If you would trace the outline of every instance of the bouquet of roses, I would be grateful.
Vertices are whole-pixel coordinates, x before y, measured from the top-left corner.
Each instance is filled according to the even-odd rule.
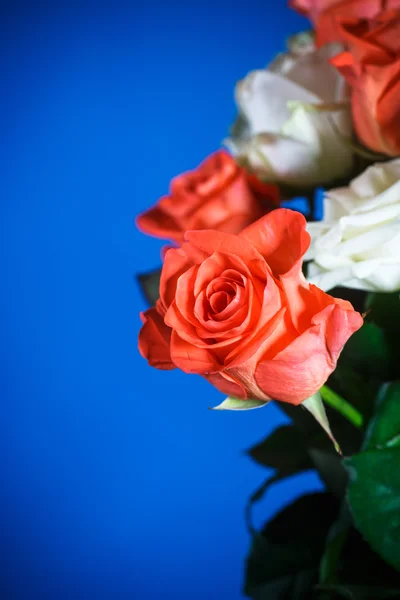
[[[238,116],[222,148],[209,156],[199,167],[172,179],[169,193],[136,219],[141,231],[169,240],[173,244],[164,251],[162,269],[138,276],[151,307],[143,313],[138,349],[151,366],[166,370],[178,368],[186,373],[202,375],[226,397],[216,409],[224,410],[260,409],[275,400],[291,420],[248,451],[250,457],[270,470],[265,482],[251,495],[246,512],[253,543],[247,560],[245,594],[255,599],[351,598],[360,599],[400,598],[400,353],[400,157],[400,88],[400,0],[292,0],[292,7],[310,17],[314,30],[290,37],[287,52],[278,55],[265,69],[253,71],[235,85]],[[307,469],[317,469],[327,491],[300,497],[257,532],[252,525],[251,508],[276,481]]]

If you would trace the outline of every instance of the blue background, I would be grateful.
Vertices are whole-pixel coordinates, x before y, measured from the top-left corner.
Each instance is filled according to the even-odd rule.
[[[123,4],[115,0],[104,4],[2,2],[0,11],[1,85],[1,304],[1,523],[2,539],[1,598],[5,600],[122,599],[241,599],[244,559],[249,543],[242,514],[247,497],[267,473],[244,457],[243,451],[285,419],[274,406],[244,414],[210,413],[206,407],[220,403],[222,396],[201,378],[151,370],[137,352],[138,313],[146,306],[133,275],[158,266],[161,243],[134,230],[133,217],[167,191],[170,177],[194,166],[218,147],[234,117],[233,86],[250,69],[261,67],[283,46],[285,37],[307,26],[306,21],[277,1],[220,2]],[[319,487],[316,476],[280,483],[254,512],[259,523],[305,488]]]

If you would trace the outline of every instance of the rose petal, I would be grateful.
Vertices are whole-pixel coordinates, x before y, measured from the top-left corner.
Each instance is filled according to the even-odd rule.
[[[222,393],[232,397],[238,398],[243,400],[247,400],[247,394],[245,389],[242,385],[227,374],[222,372],[223,373],[217,373],[207,374],[203,376]]]
[[[223,313],[226,309],[237,296],[236,291],[234,294],[232,299],[231,295],[226,291],[219,291],[212,294],[209,301],[209,307],[211,308],[212,314],[218,315],[219,313]],[[203,290],[202,294],[205,296],[205,292]]]
[[[232,307],[229,304],[221,314],[225,316],[215,320],[210,314],[204,315],[204,303],[209,310],[210,306],[205,298],[205,294],[203,291],[196,300],[194,312],[199,322],[200,328],[197,329],[200,337],[205,338],[219,338],[218,333],[224,332],[231,337],[238,333],[237,328],[242,326],[247,315],[251,314],[248,304],[244,304],[241,296],[239,294],[230,304],[234,306],[231,311],[227,310]]]
[[[248,303],[249,292],[247,288],[246,281],[244,285],[237,285],[235,293],[233,297],[225,293],[226,296],[226,304],[224,308],[217,311],[212,308],[216,305],[216,298],[218,294],[224,293],[225,292],[218,292],[210,297],[210,306],[212,310],[210,317],[214,321],[225,321],[233,316],[235,312],[247,306],[248,311]]]
[[[255,222],[240,233],[239,237],[246,240],[256,248],[265,259],[273,271],[274,275],[282,275],[287,273],[293,269],[298,271],[301,267],[301,261],[310,244],[310,237],[306,230],[306,221],[303,215],[295,211],[283,209],[277,209]]]
[[[198,321],[194,313],[195,296],[193,291],[197,276],[199,267],[197,265],[191,267],[180,276],[176,282],[175,297],[175,302],[178,309],[187,321],[194,326],[197,326]]]
[[[177,282],[180,276],[188,270],[191,266],[191,264],[183,250],[180,247],[179,249],[171,248],[166,252],[160,279],[160,299],[165,311],[168,308],[174,299]]]
[[[329,305],[334,303],[339,305],[346,310],[353,310],[351,303],[341,299],[333,298],[314,285],[308,283],[301,272],[298,277],[290,276],[283,276],[281,280],[287,299],[287,303],[293,323],[298,333],[301,334],[310,327],[311,319]]]
[[[142,356],[147,359],[150,365],[159,369],[167,370],[174,369],[175,365],[171,362],[170,347],[171,329],[165,325],[164,320],[157,310],[153,307],[141,314],[143,325],[140,331],[138,344],[139,350]]]
[[[194,170],[183,173],[175,177],[171,182],[171,195],[177,196],[194,195],[196,198],[201,197],[207,197],[211,194],[217,194],[229,184],[235,177],[240,170],[240,168],[229,153],[223,150],[218,150],[204,159],[198,167]]]
[[[203,374],[220,370],[221,366],[217,361],[214,354],[210,352],[206,349],[195,346],[182,338],[174,329],[171,336],[171,357],[174,364],[182,370],[187,373]]]
[[[199,265],[193,289],[195,297],[199,294],[201,290],[206,290],[209,284],[221,276],[239,283],[242,281],[242,275],[250,277],[251,273],[245,263],[238,257],[233,254],[229,254],[218,252],[214,252],[211,256],[205,259],[203,263]],[[228,271],[228,275],[223,275],[224,271]]]
[[[179,334],[180,337],[190,344],[199,348],[208,349],[213,352],[215,352],[219,349],[229,348],[225,353],[229,351],[231,346],[238,342],[241,339],[242,335],[233,336],[232,334],[218,337],[217,334],[213,337],[211,341],[208,339],[202,339],[199,334],[199,328],[196,328],[185,320],[184,316],[180,312],[175,302],[174,302],[169,308],[165,316],[165,323]],[[207,331],[202,331],[203,336],[207,334]],[[213,340],[218,338],[218,341]]]
[[[161,198],[158,202],[158,204],[138,215],[135,220],[135,223],[138,229],[144,233],[150,235],[163,239],[169,239],[174,240],[179,243],[183,241],[184,237],[184,232],[181,226],[173,215],[169,214],[170,210],[171,200],[168,196]]]
[[[181,247],[196,264],[203,263],[209,257],[215,253],[222,254],[228,254],[234,258],[241,259],[246,266],[253,274],[264,278],[268,269],[262,257],[253,245],[246,239],[240,237],[217,231],[207,230],[201,231],[187,231],[184,238],[189,242]]]
[[[258,385],[265,394],[275,399],[297,405],[320,389],[335,368],[337,359],[345,343],[352,334],[362,326],[363,320],[360,314],[354,311],[343,310],[339,305],[332,304],[313,317],[310,328],[298,337],[272,360],[265,360],[261,359],[255,372],[255,378]]]
[[[254,331],[253,335],[246,338],[242,339],[240,343],[235,345],[232,351],[225,357],[225,367],[231,369],[238,367],[238,370],[242,371],[244,363],[260,352],[264,352],[279,339],[285,338],[285,334],[287,333],[284,321],[287,310],[286,307],[281,307],[274,316],[261,327]],[[249,372],[253,368],[249,366]],[[293,338],[291,334],[290,340]]]
[[[236,84],[235,97],[237,105],[249,124],[252,136],[261,133],[279,133],[281,128],[290,115],[289,102],[294,99],[300,102],[315,104],[320,100],[317,96],[301,85],[269,70],[264,69],[253,71]]]

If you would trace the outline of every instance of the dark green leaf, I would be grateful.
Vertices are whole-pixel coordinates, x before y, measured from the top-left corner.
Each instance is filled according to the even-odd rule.
[[[278,428],[260,443],[248,450],[248,454],[257,462],[263,466],[275,469],[275,474],[272,479],[267,479],[263,485],[251,496],[247,509],[248,522],[250,530],[252,530],[251,519],[251,508],[253,503],[261,499],[271,484],[293,474],[312,469],[317,469],[322,480],[333,494],[339,497],[344,495],[347,482],[347,474],[338,455],[334,450],[331,442],[322,429],[311,417],[315,424],[315,428],[312,432],[305,435],[297,428],[291,425],[285,425]]]
[[[147,273],[138,274],[137,277],[139,284],[144,295],[146,300],[150,306],[154,306],[156,302],[159,297],[159,289],[161,269],[157,269]]]
[[[385,588],[396,588],[400,587],[400,574],[372,549],[361,533],[352,525],[349,530],[337,564],[337,575],[338,581],[331,581],[328,583],[335,583],[339,582],[351,585],[374,586]]]
[[[350,483],[348,497],[356,526],[374,550],[396,569],[400,570],[400,386],[400,382],[395,382],[382,386],[379,396],[376,414],[368,429],[364,445],[365,451],[345,461],[350,474]]]
[[[350,476],[350,482],[348,497],[355,524],[374,550],[396,569],[400,570],[400,447],[369,450],[345,460]]]
[[[349,533],[350,528],[352,524],[351,517],[347,506],[344,502],[341,507],[340,514],[338,518],[331,527],[327,536],[325,550],[320,562],[319,579],[322,584],[328,584],[337,583],[338,579],[338,562]]]
[[[244,593],[255,600],[290,600],[294,598],[297,600],[310,600],[310,596],[316,577],[316,569],[300,570],[294,575],[287,575],[276,579],[268,583],[257,586],[251,589],[250,593]]]
[[[397,337],[400,333],[400,296],[399,292],[398,292],[388,294],[384,293],[369,293],[366,300],[365,306],[365,310],[369,312],[367,318],[378,326],[386,330],[389,336],[394,335]]]
[[[259,600],[305,600],[310,598],[312,586],[317,582],[317,570],[327,532],[338,511],[338,502],[327,493],[317,493],[302,497],[286,508],[267,524],[262,533],[254,536],[253,544],[247,561],[246,570],[245,592],[247,596]]]
[[[376,415],[367,432],[365,442],[365,447],[369,449],[376,447],[387,446],[387,447],[400,446],[400,381],[382,385],[378,398],[378,405]]]
[[[278,470],[282,473],[289,475],[305,469],[310,469],[314,467],[308,454],[304,435],[292,425],[284,425],[278,428],[261,442],[246,452],[257,462],[263,466],[273,468]],[[324,438],[324,433],[321,431],[320,438]]]
[[[328,490],[337,497],[340,498],[344,496],[348,480],[348,477],[341,458],[337,453],[323,451],[317,448],[309,448],[309,453],[314,467],[318,472],[322,480],[325,484]]]
[[[366,381],[364,377],[353,368],[351,364],[346,364],[341,356],[340,358],[337,367],[328,379],[327,384],[330,388],[348,401],[363,415],[365,424],[367,424],[373,412],[374,408],[376,393],[380,383],[373,385],[370,381]],[[353,452],[360,448],[354,448]],[[361,435],[359,440],[361,444]]]
[[[348,301],[353,305],[354,309],[361,313],[363,313],[365,309],[365,302],[367,294],[365,291],[342,287],[338,286],[330,290],[329,293],[331,296],[344,299]]]
[[[277,470],[275,474],[267,478],[251,495],[247,503],[245,510],[247,527],[249,531],[252,535],[256,535],[256,531],[253,526],[252,519],[252,510],[253,504],[261,500],[269,489],[271,485],[280,481],[289,475],[290,473]]]
[[[335,598],[338,596],[346,600],[371,600],[400,599],[400,589],[386,589],[381,587],[369,586],[341,585],[318,585],[315,589],[320,592],[320,599],[326,598],[326,592],[335,593]],[[329,597],[332,598],[331,594]]]
[[[275,473],[264,481],[262,485],[257,488],[249,498],[246,508],[246,520],[249,531],[254,534],[255,530],[252,523],[252,508],[254,503],[261,500],[271,485],[293,474],[315,468],[308,451],[304,436],[294,426],[281,426],[263,440],[263,441],[246,452],[257,462],[263,466],[275,469]],[[325,439],[327,435],[319,428],[318,434]]]
[[[391,356],[390,348],[385,332],[373,323],[365,322],[363,326],[355,333],[351,337],[343,349],[341,357],[342,362],[358,372],[367,379],[379,378],[383,381],[389,376]]]

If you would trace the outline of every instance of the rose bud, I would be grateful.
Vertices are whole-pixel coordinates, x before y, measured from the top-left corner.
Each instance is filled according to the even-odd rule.
[[[400,0],[290,0],[289,5],[300,13],[310,18],[316,31],[316,42],[318,46],[331,42],[337,41],[341,38],[338,25],[341,19],[372,19],[377,17],[383,10],[391,8],[400,8]]]
[[[348,46],[348,51],[342,53],[332,59],[332,63],[347,80],[352,88],[352,112],[355,131],[363,144],[374,151],[392,156],[400,155],[400,106],[398,101],[400,90],[400,40],[400,10],[392,10],[382,13],[372,20],[343,20],[340,24],[341,40]]]
[[[230,154],[222,149],[211,155],[194,170],[175,177],[171,182],[169,195],[161,198],[156,205],[137,217],[136,222],[139,229],[145,233],[158,237],[168,239],[179,245],[183,242],[185,231],[211,228],[228,233],[238,233],[265,213],[279,205],[279,191],[275,185],[265,184],[239,166]]]

